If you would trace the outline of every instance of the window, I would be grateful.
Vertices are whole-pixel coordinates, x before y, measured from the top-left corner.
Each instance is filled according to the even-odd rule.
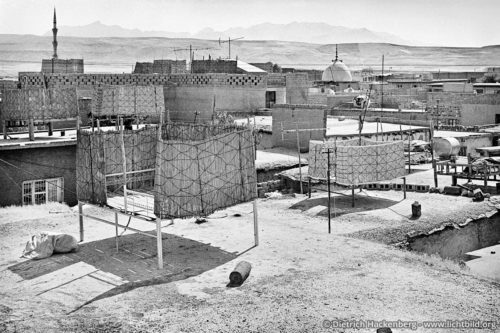
[[[23,182],[22,191],[23,198],[22,205],[39,204],[43,204],[49,202],[63,202],[64,198],[64,180],[61,176],[61,178],[57,178],[42,180],[35,180],[27,181]]]

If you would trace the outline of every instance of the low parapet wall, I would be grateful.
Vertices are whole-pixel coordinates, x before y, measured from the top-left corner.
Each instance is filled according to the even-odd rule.
[[[44,87],[48,88],[64,86],[73,86],[118,85],[162,85],[173,84],[177,86],[222,86],[238,88],[242,87],[249,88],[267,88],[267,74],[254,74],[250,75],[244,74],[54,74],[32,73],[19,73],[19,77],[22,87]]]

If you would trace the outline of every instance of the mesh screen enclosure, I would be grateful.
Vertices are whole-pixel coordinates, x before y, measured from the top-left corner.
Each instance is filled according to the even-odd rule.
[[[315,178],[326,179],[328,167],[327,162],[327,150],[330,150],[330,168],[331,176],[338,184],[350,186],[354,186],[397,178],[405,175],[405,163],[403,141],[385,142],[380,142],[361,139],[361,145],[359,139],[354,139],[350,140],[321,142],[319,141],[310,141],[309,161],[309,176]]]
[[[31,88],[29,89],[11,89],[3,91],[3,98],[1,111],[3,120],[27,120],[31,118],[35,120],[56,119],[64,119],[78,117],[78,108],[76,88],[52,88],[48,89],[40,88]]]
[[[159,115],[163,113],[165,109],[165,103],[164,99],[163,86],[157,85],[158,86],[150,85],[146,86],[132,85],[124,85],[120,86],[102,86],[94,88],[92,103],[92,108],[94,116],[142,116]]]
[[[98,131],[82,130],[78,132],[77,151],[77,192],[79,200],[104,205],[113,197],[123,196],[123,185],[132,190],[151,196],[150,200],[156,217],[163,218],[180,218],[194,216],[206,216],[217,210],[254,199],[257,195],[256,188],[257,179],[255,165],[254,135],[250,129],[231,125],[211,125],[168,123],[163,125],[159,137],[157,127],[148,127],[120,132],[115,129]],[[123,169],[123,157],[124,155],[127,173],[124,180]]]

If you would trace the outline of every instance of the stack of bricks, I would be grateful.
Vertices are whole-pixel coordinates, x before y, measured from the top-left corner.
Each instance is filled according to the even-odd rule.
[[[285,184],[284,180],[280,179],[278,180],[273,180],[265,182],[259,183],[257,185],[258,197],[260,198],[264,198],[266,193],[277,191],[280,191],[284,188]]]

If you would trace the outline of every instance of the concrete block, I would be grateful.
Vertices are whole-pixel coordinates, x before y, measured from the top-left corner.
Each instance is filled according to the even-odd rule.
[[[416,189],[416,185],[412,184],[406,184],[406,191],[415,191]]]
[[[403,185],[405,184],[401,184],[395,183],[396,184],[392,184],[392,189],[398,191],[402,191],[403,189]]]
[[[428,185],[416,185],[416,191],[419,192],[429,192],[430,186]]]
[[[378,183],[377,185],[377,189],[380,190],[384,191],[391,190],[392,188],[392,184],[388,183]]]

